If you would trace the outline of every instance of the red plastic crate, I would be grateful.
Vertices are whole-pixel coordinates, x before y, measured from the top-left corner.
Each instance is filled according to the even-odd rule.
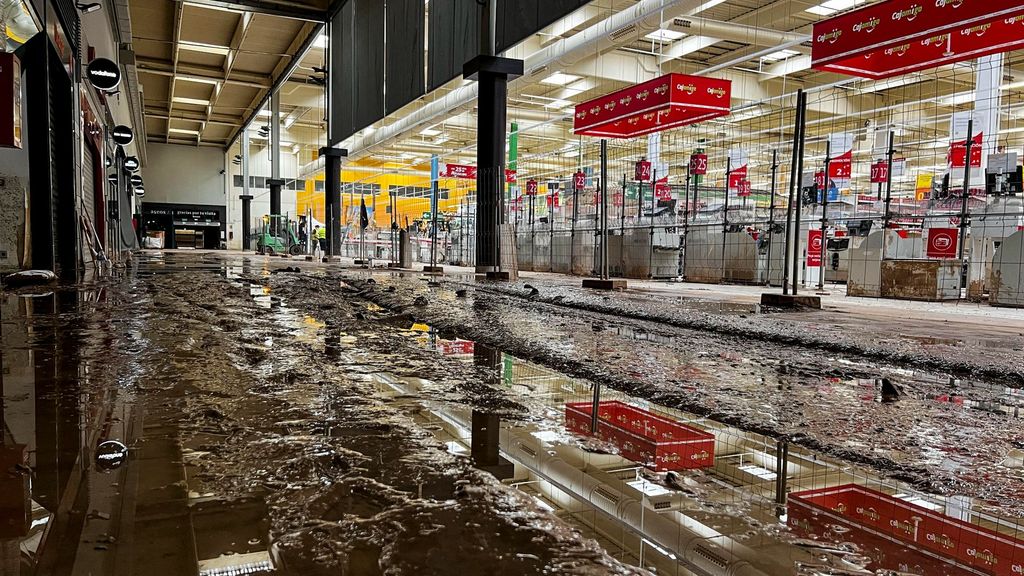
[[[1024,572],[1024,541],[889,495],[854,483],[835,487],[797,492],[789,495],[789,523],[797,532],[805,535],[820,534],[838,522],[855,529],[842,538],[855,541],[876,552],[873,556],[881,568],[899,569],[898,564],[922,566],[928,570],[924,573],[937,575],[970,573],[997,576],[1021,576]]]
[[[618,401],[599,402],[598,438],[612,443],[618,447],[623,457],[658,471],[704,468],[714,466],[714,435],[681,423],[673,419]],[[591,420],[592,402],[566,403],[565,416],[567,430],[578,434],[591,436]]]

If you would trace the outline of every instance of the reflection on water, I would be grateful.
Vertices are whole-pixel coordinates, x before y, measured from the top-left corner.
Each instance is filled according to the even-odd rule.
[[[945,560],[922,572],[918,545],[892,535],[880,543],[862,534],[856,523],[822,509],[780,515],[775,502],[781,496],[850,484],[879,490],[897,502],[1014,536],[1019,525],[1001,511],[1008,489],[1021,489],[1020,391],[971,382],[952,382],[930,375],[845,363],[813,371],[797,362],[769,364],[737,340],[695,346],[685,337],[627,324],[573,324],[563,346],[612,357],[639,380],[668,372],[680,381],[680,393],[716,397],[723,409],[743,406],[753,421],[788,422],[797,400],[807,428],[830,429],[845,446],[908,462],[926,461],[959,477],[994,486],[988,497],[932,494],[877,474],[848,460],[721,423],[714,414],[689,412],[617,392],[400,316],[376,325],[389,312],[350,294],[330,300],[303,300],[301,291],[322,292],[323,272],[289,278],[258,257],[228,263],[216,256],[165,256],[147,261],[114,288],[98,280],[84,288],[40,294],[3,294],[0,304],[3,324],[0,468],[0,564],[3,574],[227,574],[264,572],[378,574],[383,558],[396,562],[396,574],[450,573],[451,566],[429,554],[439,546],[466,562],[461,574],[493,573],[499,555],[511,575],[565,562],[592,561],[626,574],[517,500],[486,498],[464,461],[490,472],[604,547],[618,561],[676,575],[719,553],[730,568],[753,566],[746,574],[870,574],[883,569],[920,574],[957,574]],[[586,404],[620,401],[714,436],[713,459],[705,468],[656,472],[627,457],[626,438],[592,437],[566,429],[565,404]],[[916,384],[883,404],[882,377]],[[983,429],[971,418],[979,413],[1003,419],[1001,428]],[[989,447],[1018,449],[996,457],[978,452],[978,433]],[[509,313],[532,335],[551,327]],[[889,435],[914,440],[903,452],[882,441]],[[437,444],[417,444],[424,429],[435,436]],[[657,424],[649,420],[634,431],[638,437]],[[727,573],[708,564],[703,573]]]

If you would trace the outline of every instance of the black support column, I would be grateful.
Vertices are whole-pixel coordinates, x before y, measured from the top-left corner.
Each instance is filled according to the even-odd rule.
[[[465,79],[477,80],[479,86],[478,107],[479,105],[477,151],[477,223],[476,236],[477,272],[498,272],[500,267],[499,230],[503,220],[505,131],[507,112],[507,80],[523,75],[523,61],[486,55],[480,55],[466,63],[463,70]]]
[[[250,194],[244,194],[239,196],[242,203],[242,248],[247,251],[252,249],[251,244],[251,237],[249,224],[251,221],[251,202],[254,196]]]
[[[347,150],[330,147],[322,147],[319,152],[325,160],[325,225],[327,229],[327,252],[324,257],[326,259],[337,256],[340,249],[341,240],[340,215],[340,208],[341,204],[340,191],[341,158],[347,157]]]
[[[286,180],[282,179],[267,179],[267,185],[269,189],[270,200],[270,205],[269,210],[272,217],[270,222],[271,234],[275,236],[281,236],[284,224],[282,218],[275,218],[272,216],[281,216],[281,192]]]

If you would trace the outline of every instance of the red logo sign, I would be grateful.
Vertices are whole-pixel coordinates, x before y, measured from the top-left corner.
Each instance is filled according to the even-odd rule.
[[[505,183],[515,183],[517,178],[516,177],[516,170],[505,169]]]
[[[574,185],[575,189],[580,190],[585,188],[586,180],[586,175],[583,171],[579,171],[574,174]]]
[[[702,153],[692,154],[690,158],[689,168],[691,175],[706,175],[708,166],[707,155]]]
[[[958,245],[958,230],[954,228],[932,228],[928,230],[927,249],[927,256],[930,258],[940,258],[947,259],[956,257]]]
[[[642,160],[636,163],[635,168],[635,180],[644,182],[644,181],[651,181],[651,171],[652,169],[651,162]]]
[[[870,182],[873,183],[885,183],[888,178],[888,163],[884,161],[878,161],[871,165]]]
[[[822,257],[823,237],[821,229],[817,230],[808,230],[807,267],[819,267],[822,263]]]
[[[824,172],[825,171],[821,170],[814,173],[814,182],[816,187],[819,191],[823,190],[825,186],[825,181]]]
[[[527,181],[526,190],[526,195],[533,196],[537,195],[539,188],[538,183],[535,179],[531,179]]]

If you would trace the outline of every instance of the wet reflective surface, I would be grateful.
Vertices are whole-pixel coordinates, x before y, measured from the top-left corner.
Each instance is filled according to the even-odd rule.
[[[265,257],[170,252],[145,254],[122,276],[91,279],[81,285],[34,293],[28,288],[2,294],[4,442],[0,454],[0,534],[3,574],[448,574],[637,573],[642,568],[660,573],[871,574],[893,569],[915,574],[1003,573],[948,558],[935,564],[906,562],[921,546],[893,538],[880,544],[841,520],[822,520],[817,510],[798,521],[779,506],[778,457],[786,462],[784,494],[855,483],[1014,537],[1024,510],[1024,427],[1020,423],[1022,395],[1013,385],[857,356],[645,320],[631,307],[643,305],[643,292],[611,303],[633,313],[633,319],[521,297],[456,275],[432,287],[418,274],[368,274],[332,270]],[[593,401],[597,381],[601,401],[618,400],[715,435],[713,465],[669,473],[652,471],[624,457],[623,445],[566,429],[565,404]],[[664,308],[711,314],[737,321],[766,316],[756,306],[689,302],[663,302]],[[702,565],[702,554],[723,557],[721,571]],[[711,548],[701,552],[688,545],[690,534]],[[999,568],[1017,566],[1012,550]],[[674,501],[658,509],[655,498]]]

